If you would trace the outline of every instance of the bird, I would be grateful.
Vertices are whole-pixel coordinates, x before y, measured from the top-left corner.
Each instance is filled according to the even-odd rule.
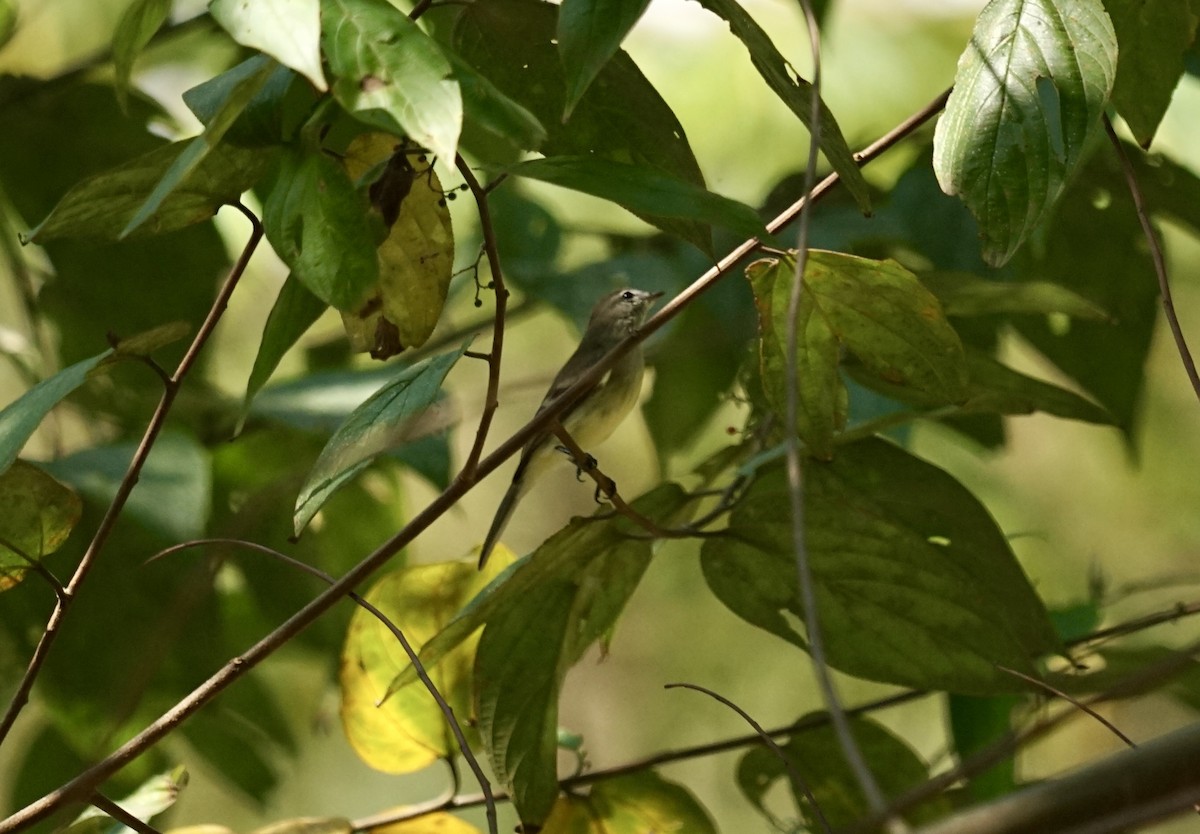
[[[569,388],[619,343],[641,326],[653,304],[663,293],[627,288],[608,293],[595,304],[580,343],[553,380],[538,409],[538,415],[563,392]],[[620,359],[594,386],[579,397],[558,419],[582,450],[593,447],[606,440],[638,401],[645,364],[639,343]],[[558,447],[553,443],[553,431],[546,431],[531,438],[522,449],[511,484],[500,503],[481,549],[478,566],[482,570],[521,497],[553,460]]]

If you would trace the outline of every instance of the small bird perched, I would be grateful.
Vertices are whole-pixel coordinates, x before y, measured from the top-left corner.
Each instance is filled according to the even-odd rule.
[[[642,324],[654,302],[662,293],[650,293],[635,289],[622,289],[606,295],[596,303],[578,347],[555,377],[539,408],[538,413],[571,386],[613,348]],[[573,403],[559,418],[561,424],[582,449],[586,450],[606,440],[636,403],[640,393],[644,362],[641,346],[637,345],[618,361],[598,383]],[[522,450],[512,482],[500,504],[481,550],[479,568],[483,568],[521,496],[552,460],[556,449],[553,432],[549,431],[531,438]]]

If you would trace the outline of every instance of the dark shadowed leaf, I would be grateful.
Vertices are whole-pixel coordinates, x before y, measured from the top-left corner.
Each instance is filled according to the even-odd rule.
[[[314,295],[293,275],[289,274],[280,291],[265,324],[262,337],[249,378],[243,402],[243,416],[248,411],[255,396],[269,378],[285,354],[329,306]]]
[[[566,0],[560,6],[557,28],[557,39],[567,84],[566,105],[563,119],[568,121],[574,107],[603,67],[619,49],[621,42],[649,5],[649,0]]]
[[[635,214],[672,218],[722,226],[744,236],[766,239],[769,235],[755,211],[747,205],[716,194],[653,168],[617,162],[595,157],[558,156],[521,163],[509,170],[514,175],[535,179],[590,194],[617,203]]]
[[[567,121],[561,119],[566,107],[566,81],[556,41],[557,6],[535,0],[483,0],[467,6],[458,19],[453,41],[461,56],[505,94],[527,108],[547,130],[547,138],[541,149],[546,156],[594,156],[618,162],[661,169],[668,174],[702,188],[705,182],[682,126],[674,113],[625,52],[620,50],[606,63]],[[711,254],[712,244],[708,229],[695,222],[648,215],[642,218],[668,233],[681,237]]]
[[[945,193],[960,195],[979,222],[985,260],[994,265],[1003,265],[1044,218],[1082,159],[1089,139],[1096,133],[1115,77],[1117,41],[1101,0],[992,0],[979,15],[970,43],[959,62],[954,89],[936,129],[934,163],[938,179]]]
[[[964,695],[951,695],[948,699],[949,722],[956,752],[960,760],[999,741],[1012,730],[1012,713],[1023,703],[1019,696],[1005,695],[983,698]],[[966,789],[975,801],[985,801],[1010,793],[1016,785],[1014,759],[1010,757],[968,781]]]
[[[1013,314],[1044,315],[1059,313],[1076,318],[1104,321],[1112,321],[1112,316],[1096,304],[1073,291],[1052,283],[1035,281],[1023,282],[988,280],[969,273],[932,272],[919,274],[921,282],[938,298],[947,316],[982,316],[1003,313]]]
[[[1157,0],[1151,3],[1140,0],[1103,0],[1116,33],[1120,56],[1112,94],[1113,103],[1142,147],[1149,147],[1184,70],[1184,55],[1194,41],[1200,16],[1200,3],[1195,0]]]
[[[872,439],[842,446],[832,463],[810,462],[805,468],[806,539],[829,664],[848,673],[881,682],[985,695],[1017,689],[1020,683],[995,669],[998,664],[1030,673],[1035,658],[1057,649],[1057,641],[1044,608],[1018,564],[1002,532],[977,500],[947,473],[882,440]],[[803,616],[797,585],[786,478],[780,463],[764,469],[732,515],[728,536],[705,541],[701,565],[710,588],[731,610],[749,621],[803,648],[807,641],[794,622]]]

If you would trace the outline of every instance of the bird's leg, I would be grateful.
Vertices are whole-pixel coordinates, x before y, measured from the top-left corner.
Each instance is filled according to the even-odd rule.
[[[556,421],[550,424],[550,429],[563,443],[556,448],[571,456],[576,466],[576,476],[581,482],[585,473],[596,482],[597,486],[594,498],[597,503],[601,503],[601,494],[610,500],[616,492],[616,486],[613,480],[599,470],[596,459],[582,449],[566,429]]]

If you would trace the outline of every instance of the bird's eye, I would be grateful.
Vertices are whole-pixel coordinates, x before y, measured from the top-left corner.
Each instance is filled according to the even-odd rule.
[[[627,290],[622,293],[622,299],[627,300],[633,300],[635,296],[634,292],[630,290]]]

